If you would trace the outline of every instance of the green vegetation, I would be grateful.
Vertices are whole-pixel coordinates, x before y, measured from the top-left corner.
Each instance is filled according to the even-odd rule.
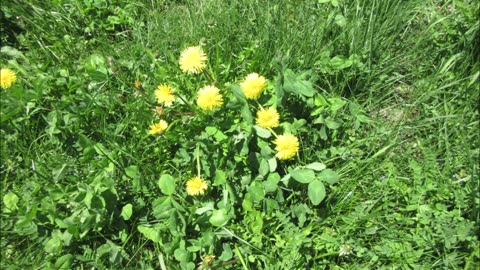
[[[142,1],[120,0],[6,0],[1,4],[1,67],[17,73],[12,86],[2,78],[0,109],[1,248],[0,267],[4,269],[469,269],[478,269],[480,263],[479,126],[480,26],[478,1],[360,0],[237,0],[162,0]],[[190,46],[200,46],[208,58],[205,70],[198,74],[184,73],[178,64],[181,53]],[[219,88],[223,99],[221,107],[207,112],[197,105],[198,89],[210,84]],[[257,100],[246,99],[241,84],[250,73],[257,73],[267,79],[266,88]],[[281,134],[293,134],[299,140],[299,149],[292,159],[278,159],[276,141]],[[280,115],[280,126],[266,129],[256,125],[256,114],[260,107],[275,107]],[[175,100],[170,107],[157,103],[155,91],[161,83],[175,88]],[[192,195],[184,188],[188,180],[198,175],[209,185],[204,194]],[[148,134],[151,125],[164,119],[169,125],[161,134]]]

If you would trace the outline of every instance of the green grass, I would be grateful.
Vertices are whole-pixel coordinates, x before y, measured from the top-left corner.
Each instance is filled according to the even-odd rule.
[[[385,1],[367,0],[345,1],[246,1],[169,1],[87,0],[25,1],[13,0],[2,3],[0,64],[16,72],[18,81],[8,89],[1,89],[0,136],[0,169],[2,206],[1,219],[1,268],[11,269],[195,269],[203,264],[204,269],[475,269],[480,265],[479,227],[480,209],[478,160],[480,155],[479,120],[479,4],[474,1]],[[283,122],[274,132],[295,134],[301,143],[298,155],[287,161],[275,159],[274,134],[254,126],[258,106],[276,106]],[[208,70],[198,75],[183,74],[177,62],[183,49],[200,44],[208,56]],[[209,83],[221,88],[225,106],[214,112],[203,112],[195,103],[197,89]],[[267,77],[268,87],[257,101],[245,100],[238,84],[252,71]],[[177,101],[160,115],[154,113],[156,86],[164,82],[176,88]],[[199,170],[209,186],[205,196],[188,196],[184,184]],[[165,118],[171,125],[162,136],[147,135],[149,124]],[[133,87],[137,79],[142,87]]]

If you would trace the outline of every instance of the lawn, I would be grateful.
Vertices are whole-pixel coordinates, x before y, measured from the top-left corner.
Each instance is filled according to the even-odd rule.
[[[479,175],[480,135],[480,26],[478,1],[432,0],[237,0],[140,0],[6,0],[1,3],[0,175],[1,181],[0,268],[5,269],[455,269],[473,270],[480,268],[480,179]]]

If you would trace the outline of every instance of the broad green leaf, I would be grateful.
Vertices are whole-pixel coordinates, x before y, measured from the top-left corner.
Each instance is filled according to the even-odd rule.
[[[317,171],[321,171],[325,169],[326,167],[326,165],[322,163],[318,162],[314,162],[314,163],[309,164],[305,167],[308,169],[311,169]]]
[[[207,126],[205,130],[206,132],[209,136],[213,136],[217,142],[220,142],[228,138],[223,132],[219,130],[215,127],[211,126]]]
[[[286,92],[289,92],[302,95],[307,97],[311,97],[314,95],[314,91],[313,86],[311,82],[303,79],[304,76],[305,78],[306,73],[300,75],[296,75],[292,70],[288,69],[284,71],[284,83],[283,87]]]
[[[176,186],[176,182],[175,178],[168,174],[163,174],[160,178],[158,182],[158,185],[161,191],[166,195],[171,195],[174,193]]]
[[[131,178],[135,179],[140,178],[140,174],[138,166],[132,165],[126,168],[125,169],[125,174]]]
[[[188,261],[188,252],[183,248],[177,248],[174,252],[175,259],[176,259],[180,262]]]
[[[265,195],[265,191],[260,183],[254,180],[248,189],[248,195],[249,193],[252,200],[253,201],[260,201],[264,199]]]
[[[2,211],[8,213],[18,208],[17,205],[19,201],[19,199],[17,195],[16,194],[12,192],[9,192],[3,196],[3,202],[5,206],[6,207],[2,209]]]
[[[226,224],[228,220],[228,217],[226,213],[226,210],[222,208],[223,209],[216,210],[218,209],[214,209],[212,215],[209,220],[210,223],[215,226],[220,227]]]
[[[169,217],[171,212],[170,213],[171,209],[173,209],[171,197],[169,196],[165,196],[158,198],[154,201],[152,205],[153,211],[153,215],[158,219],[164,219]]]
[[[227,182],[226,179],[226,173],[222,170],[216,170],[213,184],[211,185],[216,186],[217,186],[225,184]]]
[[[69,270],[71,269],[71,265],[73,261],[74,257],[72,254],[67,254],[58,258],[55,263],[55,269],[60,270]]]
[[[269,130],[259,126],[255,125],[254,128],[256,132],[257,135],[262,138],[267,138],[271,137],[271,132]]]
[[[122,216],[124,220],[129,220],[132,215],[132,204],[129,203],[124,206],[123,207],[121,212],[121,216]]]
[[[153,241],[153,242],[160,243],[161,238],[160,235],[160,230],[157,228],[149,227],[142,225],[138,225],[140,226],[137,226],[138,231],[142,233],[146,238]]]
[[[262,176],[264,176],[268,174],[269,172],[269,166],[268,161],[263,158],[262,157],[260,161],[259,174]]]
[[[47,253],[58,254],[62,249],[62,241],[56,235],[52,235],[52,237],[45,243],[45,247],[44,248]]]
[[[262,182],[263,188],[266,193],[276,191],[278,187],[278,183],[280,180],[280,175],[277,173],[273,173],[269,175],[266,181]]]
[[[330,118],[326,118],[325,121],[326,126],[330,129],[338,129],[341,125],[341,123],[335,120]]]
[[[231,249],[229,244],[227,243],[223,243],[222,253],[219,258],[220,260],[224,261],[224,262],[229,260],[233,257],[233,253]]]
[[[109,258],[110,262],[114,264],[114,265],[119,263],[121,259],[121,250],[122,248],[111,241],[107,241],[107,243],[110,247]]]
[[[277,160],[276,158],[272,158],[268,160],[268,164],[269,166],[270,172],[275,172],[275,171],[277,167]]]
[[[300,169],[298,168],[290,172],[291,177],[293,177],[297,182],[304,183],[308,183],[312,182],[315,178],[315,174],[313,170],[309,169]]]
[[[247,124],[252,124],[253,122],[253,117],[249,107],[248,104],[246,104],[242,106],[241,110],[241,114],[243,118]]]
[[[325,197],[326,196],[324,184],[320,181],[316,180],[311,182],[308,186],[308,195],[313,205],[317,205],[321,203]]]
[[[339,70],[347,68],[351,66],[352,65],[352,61],[344,56],[340,55],[337,55],[330,60],[330,64],[334,69]]]
[[[339,110],[341,108],[346,104],[346,101],[345,101],[340,98],[329,98],[328,100],[330,108],[331,111],[335,112]]]
[[[212,202],[208,202],[204,204],[202,204],[202,207],[197,209],[195,212],[195,214],[200,215],[208,211],[214,210],[214,203]]]
[[[345,17],[342,15],[340,14],[338,14],[336,15],[334,20],[337,25],[341,27],[342,27],[346,26],[347,22]]]
[[[320,173],[318,178],[321,180],[326,182],[330,184],[333,184],[337,182],[339,178],[338,174],[334,171],[330,169],[326,169]]]

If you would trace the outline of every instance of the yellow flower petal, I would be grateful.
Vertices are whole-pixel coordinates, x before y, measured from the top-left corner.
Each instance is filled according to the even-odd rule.
[[[295,156],[295,155],[298,151],[299,147],[299,142],[296,136],[289,134],[285,134],[283,135],[279,135],[275,141],[277,154],[275,156],[281,160],[284,160],[289,159]]]
[[[171,106],[171,105],[175,99],[174,95],[173,94],[173,89],[169,86],[165,84],[160,84],[155,91],[155,95],[158,103],[164,103],[165,106]]]
[[[267,129],[277,127],[279,124],[279,119],[280,117],[277,111],[274,107],[268,107],[270,108],[266,109],[261,108],[261,109],[257,111],[257,116],[256,121],[257,125]]]
[[[198,93],[197,101],[197,105],[204,110],[212,110],[217,108],[223,105],[223,98],[221,94],[220,95],[220,90],[214,86],[205,86],[205,87],[199,90]]]
[[[185,49],[181,54],[179,62],[181,70],[186,73],[193,73],[197,74],[203,71],[206,66],[206,62],[208,59],[206,55],[202,49],[198,46],[194,46]]]
[[[263,91],[266,86],[266,79],[262,76],[260,76],[256,73],[252,73],[248,75],[247,76],[244,81],[240,84],[242,90],[245,96],[249,99],[257,99]]]
[[[149,129],[148,134],[160,134],[164,132],[168,127],[168,123],[164,120],[160,120],[159,123],[152,124]]]
[[[186,188],[187,194],[192,196],[199,195],[203,195],[206,190],[207,190],[208,186],[206,182],[201,178],[199,177],[194,177],[189,180],[188,180],[186,184]]]
[[[17,78],[15,72],[7,68],[2,68],[0,71],[0,86],[5,89],[6,89],[12,86],[11,85],[15,83]]]

